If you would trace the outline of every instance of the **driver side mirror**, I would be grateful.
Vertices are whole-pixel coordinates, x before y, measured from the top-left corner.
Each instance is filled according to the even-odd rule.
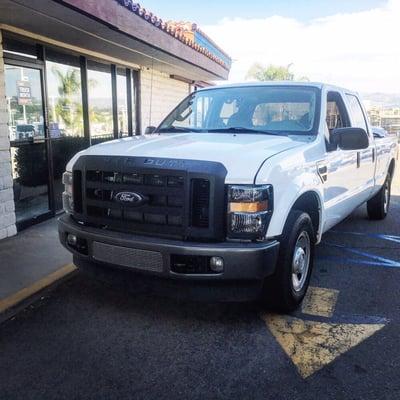
[[[360,150],[368,148],[369,144],[369,138],[367,133],[364,129],[360,128],[351,128],[348,127],[344,128],[338,128],[334,129],[331,135],[331,143],[343,150]]]
[[[155,132],[156,128],[155,126],[148,126],[147,128],[146,126],[145,133],[146,134],[151,134]]]

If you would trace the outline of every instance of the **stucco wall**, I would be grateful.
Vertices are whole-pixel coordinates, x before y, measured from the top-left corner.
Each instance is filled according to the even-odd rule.
[[[2,45],[2,41],[1,30],[0,33],[0,239],[16,234],[15,219],[12,175],[10,153],[10,145],[8,129],[7,105],[6,101],[5,92],[4,67]]]
[[[142,132],[144,133],[145,128],[150,125],[157,126],[168,113],[185,97],[189,94],[189,84],[170,78],[169,75],[153,70],[145,68],[141,72],[141,98]]]

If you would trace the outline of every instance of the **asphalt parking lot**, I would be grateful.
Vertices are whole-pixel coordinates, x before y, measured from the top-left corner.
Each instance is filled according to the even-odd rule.
[[[383,222],[368,221],[363,207],[325,236],[318,248],[311,289],[302,309],[291,315],[274,315],[263,310],[256,304],[207,304],[129,293],[115,285],[107,286],[77,274],[13,318],[0,325],[0,399],[108,399],[112,398],[159,399],[400,399],[400,354],[399,350],[400,316],[400,195],[395,191],[388,218]]]

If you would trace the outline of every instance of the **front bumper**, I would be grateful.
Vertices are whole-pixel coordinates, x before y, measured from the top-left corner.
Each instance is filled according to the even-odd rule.
[[[59,220],[58,228],[60,240],[63,246],[73,253],[75,261],[79,267],[79,262],[100,264],[110,267],[119,267],[146,274],[177,280],[205,281],[250,280],[261,280],[274,272],[279,248],[279,242],[275,240],[261,243],[226,242],[218,243],[204,243],[170,240],[102,230],[78,224],[68,215],[63,215]],[[204,256],[210,257],[215,256],[223,257],[224,262],[224,271],[218,274],[186,273],[177,273],[171,270],[171,255]],[[86,255],[70,247],[66,240],[68,234],[73,234],[87,243]],[[155,269],[147,262],[139,268],[135,265],[129,263],[130,256],[148,257],[160,262],[160,268]],[[99,247],[103,258],[96,256]]]

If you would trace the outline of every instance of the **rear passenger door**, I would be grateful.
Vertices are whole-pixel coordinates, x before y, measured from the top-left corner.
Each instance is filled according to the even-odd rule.
[[[357,173],[356,177],[357,181],[357,186],[356,191],[360,198],[360,203],[368,199],[374,186],[375,166],[375,144],[374,139],[368,125],[366,116],[359,99],[356,95],[348,93],[345,94],[350,120],[351,126],[364,129],[368,133],[369,139],[369,148],[357,151]]]

